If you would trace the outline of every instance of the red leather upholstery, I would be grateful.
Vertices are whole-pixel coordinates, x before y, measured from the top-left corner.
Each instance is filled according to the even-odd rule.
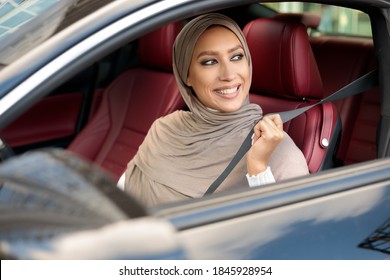
[[[78,117],[82,104],[83,96],[81,92],[73,92],[62,95],[56,95],[47,97],[39,102],[14,121],[7,127],[1,131],[1,137],[5,139],[10,146],[14,148],[17,147],[55,139],[64,137],[70,137],[75,134]]]
[[[253,62],[253,78],[250,97],[251,101],[260,105],[265,113],[285,111],[309,105],[323,98],[324,93],[320,74],[312,52],[305,26],[299,22],[280,19],[263,18],[254,20],[246,25],[244,29]],[[337,130],[338,114],[333,104],[323,104],[315,107],[298,117],[285,124],[284,128],[302,151],[307,161],[311,173],[325,168],[334,152],[334,145],[327,146],[323,144],[325,139],[334,144],[340,134]]]
[[[306,27],[314,29],[317,29],[320,24],[321,20],[321,15],[316,13],[304,12],[302,13],[280,13],[275,16],[275,18],[287,19],[288,20],[294,20],[303,23]]]
[[[373,43],[371,39],[344,37],[330,37],[324,36],[310,38],[311,45],[318,64],[323,81],[325,94],[329,95],[339,89],[368,72],[376,67],[376,61],[373,47]],[[380,96],[379,89],[377,88],[367,92],[351,97],[334,102],[337,109],[339,111],[342,123],[343,131],[337,158],[341,160],[342,164],[346,165],[376,158],[376,130],[380,117]]]
[[[358,38],[337,36],[316,36],[309,39],[323,81],[325,96],[329,95],[361,76],[374,69],[377,64],[374,51],[372,38]],[[351,97],[336,101],[334,103],[340,115],[342,124],[342,134],[337,156],[342,165],[347,165],[377,158],[376,151],[376,128],[380,119],[380,96],[379,87],[367,92]],[[276,16],[279,18],[301,22],[306,26],[310,28],[316,28],[315,24],[319,17],[314,14],[300,13],[284,13]]]
[[[102,95],[102,99],[96,113],[87,125],[71,144],[68,149],[96,163],[113,175],[114,179],[118,179],[125,169],[128,162],[135,155],[149,128],[155,119],[184,107],[184,103],[178,90],[172,71],[172,47],[177,34],[182,26],[180,23],[172,23],[157,30],[139,39],[139,50],[141,66],[129,69],[113,81],[105,90]]]

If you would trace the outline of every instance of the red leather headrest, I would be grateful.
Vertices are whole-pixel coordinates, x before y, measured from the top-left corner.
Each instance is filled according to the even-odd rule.
[[[177,22],[173,23],[170,23],[162,27],[147,34],[139,39],[139,51],[141,63],[146,66],[157,68],[169,71],[172,71],[172,50],[175,39],[178,34],[183,26],[182,22]]]
[[[261,18],[250,22],[246,25],[243,31],[246,37],[253,64],[253,77],[252,81],[251,92],[256,93],[256,92],[288,97],[297,98],[321,99],[323,96],[323,89],[320,75],[309,41],[305,26],[302,23],[272,18]]]
[[[310,28],[317,29],[320,24],[321,20],[321,15],[316,13],[304,12],[300,13],[281,13],[276,15],[275,18],[280,18],[285,20],[289,20],[296,21],[303,23],[305,26]]]

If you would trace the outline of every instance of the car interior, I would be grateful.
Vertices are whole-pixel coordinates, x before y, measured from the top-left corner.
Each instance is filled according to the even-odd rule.
[[[100,166],[117,181],[142,142],[150,126],[155,119],[180,109],[187,110],[176,85],[171,66],[173,41],[185,22],[170,23],[122,47],[79,73],[29,110],[1,132],[1,136],[17,154],[33,149],[52,146],[65,148]],[[376,62],[372,38],[368,37],[346,36],[316,32],[322,18],[318,14],[278,12],[259,4],[218,11],[234,19],[241,27],[246,37],[253,61],[253,79],[250,91],[250,101],[260,105],[265,113],[285,111],[313,104],[375,68]],[[376,135],[380,114],[380,94],[377,88],[366,92],[331,103],[319,105],[287,123],[284,127],[304,154],[311,173],[335,167],[376,159]]]

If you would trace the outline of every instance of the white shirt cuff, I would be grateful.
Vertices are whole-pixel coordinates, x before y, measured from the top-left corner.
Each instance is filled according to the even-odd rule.
[[[276,182],[273,175],[271,170],[269,166],[268,166],[266,170],[256,175],[250,176],[247,173],[246,175],[248,182],[249,186],[252,187],[256,187]]]
[[[117,187],[123,191],[124,191],[125,187],[125,171],[121,176],[117,183]]]

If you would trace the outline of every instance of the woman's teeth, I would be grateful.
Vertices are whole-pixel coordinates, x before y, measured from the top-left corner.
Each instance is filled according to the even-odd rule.
[[[216,91],[217,93],[225,95],[231,94],[235,93],[238,89],[238,87],[234,87],[234,88],[219,90]]]

